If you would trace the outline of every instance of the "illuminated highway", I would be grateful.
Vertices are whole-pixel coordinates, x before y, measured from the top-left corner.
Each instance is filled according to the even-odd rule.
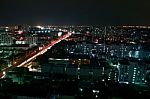
[[[15,61],[13,62],[13,66],[2,69],[2,71],[0,73],[0,78],[3,78],[5,76],[6,72],[14,68],[15,67],[22,67],[32,61],[37,57],[40,55],[45,54],[43,53],[47,52],[48,48],[49,49],[54,45],[67,38],[72,35],[71,34],[69,31],[68,33],[63,35],[59,37],[58,38],[57,40],[53,40],[48,44],[42,47],[41,46],[38,52],[35,51],[35,53],[33,52],[31,57],[31,54],[26,56],[29,58],[26,59],[25,57],[25,61],[24,59],[21,63],[17,63],[17,61]]]

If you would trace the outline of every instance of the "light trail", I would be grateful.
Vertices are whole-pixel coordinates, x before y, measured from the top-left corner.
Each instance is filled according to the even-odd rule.
[[[26,64],[27,64],[31,61],[33,60],[40,55],[45,54],[43,53],[47,52],[48,48],[49,49],[56,44],[65,39],[69,37],[70,35],[71,37],[71,33],[69,31],[69,33],[64,35],[57,40],[54,40],[51,42],[46,46],[42,47],[42,49],[37,53],[28,59],[24,61],[20,64],[16,66],[6,67],[8,68],[2,69],[2,71],[0,73],[0,78],[3,78],[7,71],[11,70],[11,68],[16,67],[22,67]]]

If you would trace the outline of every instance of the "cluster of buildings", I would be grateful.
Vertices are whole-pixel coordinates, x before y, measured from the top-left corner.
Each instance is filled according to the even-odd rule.
[[[53,28],[44,27],[40,26],[25,26],[27,27],[19,26],[14,26],[10,27],[0,27],[0,59],[6,61],[5,63],[6,63],[4,68],[11,66],[11,62],[10,62],[13,57],[21,53],[23,53],[29,49],[34,48],[32,47],[36,47],[45,46],[43,45],[49,43],[52,39],[56,39],[58,36],[62,35],[63,31],[59,31],[59,29]],[[37,30],[39,31],[40,30],[45,32],[37,32]]]
[[[146,73],[150,65],[141,60],[150,56],[150,52],[144,49],[142,43],[132,43],[128,44],[128,42],[124,43],[116,44],[107,43],[109,37],[109,42],[116,34],[123,37],[128,34],[133,32],[133,36],[139,30],[138,38],[141,32],[141,37],[150,36],[147,34],[148,28],[138,27],[129,27],[119,26],[101,27],[87,26],[83,27],[81,26],[73,27],[75,26],[67,27],[68,26],[60,27],[55,27],[49,26],[45,27],[39,26],[33,26],[35,27],[30,27],[26,30],[24,30],[21,28],[16,29],[14,34],[10,32],[9,28],[1,28],[0,30],[3,31],[0,35],[0,41],[1,46],[3,46],[1,50],[6,49],[12,49],[10,50],[17,49],[21,49],[25,50],[32,46],[38,45],[45,44],[51,39],[55,39],[55,36],[58,36],[59,33],[54,33],[57,31],[61,32],[62,31],[72,31],[73,35],[70,38],[66,39],[66,43],[63,48],[65,52],[69,55],[67,59],[60,59],[49,57],[49,63],[41,64],[40,71],[42,72],[57,73],[61,73],[70,75],[74,78],[84,79],[88,80],[91,76],[93,80],[97,80],[101,79],[104,80],[103,78],[106,73],[107,77],[107,80],[111,80],[116,82],[125,83],[137,83],[142,84],[146,83]],[[134,38],[130,35],[129,37],[130,39]],[[100,38],[104,42],[99,42]],[[115,39],[120,42],[121,39]],[[17,52],[11,51],[12,54]],[[24,31],[28,31],[27,33],[22,32]]]
[[[105,82],[109,81],[122,83],[131,84],[131,83],[136,84],[147,84],[147,80],[146,77],[149,65],[141,61],[137,60],[132,60],[122,59],[115,61],[117,60],[106,59],[108,60],[102,59],[94,59],[94,60],[86,57],[83,58],[77,55],[76,54],[76,58],[74,57],[75,58],[61,59],[49,58],[49,59],[48,63],[42,64],[41,67],[41,72],[53,74],[53,73],[64,74],[70,75],[72,79],[73,78],[76,79],[76,78],[84,80],[89,80],[100,81],[98,80],[107,81]],[[96,63],[97,62],[99,63]]]
[[[30,47],[34,53],[34,47],[37,48],[46,44],[53,39],[57,39],[57,37],[62,35],[63,32],[70,32],[73,34],[68,38],[57,44],[47,51],[47,52],[28,64],[28,68],[24,67],[14,69],[8,72],[5,77],[12,80],[12,82],[16,82],[20,85],[40,84],[38,88],[43,88],[43,90],[46,90],[45,86],[48,87],[51,93],[47,92],[49,94],[53,93],[55,98],[59,96],[62,92],[61,88],[66,90],[63,92],[72,93],[77,94],[82,97],[85,89],[87,92],[91,89],[92,97],[101,97],[100,93],[105,91],[104,86],[108,91],[109,87],[114,87],[116,83],[118,89],[122,83],[128,85],[132,84],[137,85],[146,85],[150,83],[150,63],[144,59],[150,59],[150,48],[146,45],[150,42],[149,27],[119,26],[110,26],[106,27],[102,26],[56,26],[36,26],[25,28],[20,26],[15,28],[1,27],[0,30],[0,59],[6,61],[7,65],[0,63],[1,69],[6,67],[4,66],[9,66],[9,56],[20,53],[28,49],[27,53],[30,53]],[[71,87],[75,89],[71,92]],[[22,98],[27,96],[19,96]],[[66,86],[73,86],[67,88]],[[54,95],[58,93],[58,96]],[[112,86],[110,85],[115,84]]]
[[[93,80],[100,80],[100,79],[104,81],[103,77],[106,77],[108,81],[112,81],[122,83],[131,84],[129,83],[138,84],[147,84],[147,77],[150,65],[144,61],[145,58],[149,58],[150,54],[149,50],[145,50],[145,43],[150,41],[149,40],[145,38],[149,37],[149,33],[148,35],[149,28],[141,27],[107,27],[110,29],[106,30],[102,30],[107,28],[103,27],[105,28],[95,28],[96,33],[95,34],[91,34],[93,27],[80,27],[76,28],[74,33],[71,37],[66,40],[67,42],[65,48],[64,46],[65,51],[69,53],[70,55],[73,54],[76,56],[72,59],[70,56],[69,58],[65,60],[65,65],[63,61],[62,63],[61,61],[63,60],[56,60],[61,62],[57,62],[50,60],[48,64],[43,64],[41,67],[43,72],[47,72],[66,73],[75,77],[86,80],[90,79],[91,76]],[[130,40],[130,42],[122,43],[107,43],[107,38],[111,37],[116,34],[127,40],[126,38],[130,33],[133,34],[127,37],[131,39]],[[98,36],[104,37],[103,36],[105,35],[107,36],[103,38],[106,38],[106,42],[95,42],[94,38],[93,36],[97,35],[99,34],[97,33],[102,34]],[[136,37],[139,37],[144,40],[141,42],[135,42]],[[113,32],[112,34],[110,33],[105,34],[105,32]],[[116,39],[116,41],[121,40],[121,38],[120,39]],[[137,35],[135,37],[135,39],[133,35]],[[95,60],[94,62],[91,60]],[[138,34],[136,33],[139,32]],[[53,68],[58,68],[56,69]]]

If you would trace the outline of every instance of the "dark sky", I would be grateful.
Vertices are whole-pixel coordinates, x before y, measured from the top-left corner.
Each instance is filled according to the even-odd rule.
[[[99,0],[0,0],[0,24],[43,24],[70,25],[74,24],[77,25],[85,24],[90,25],[100,25],[109,24],[107,25],[116,24],[121,24],[132,25],[136,24],[141,25],[150,25],[150,0]]]

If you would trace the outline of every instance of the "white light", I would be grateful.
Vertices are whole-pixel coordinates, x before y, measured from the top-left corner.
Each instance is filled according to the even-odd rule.
[[[96,95],[96,99],[98,96],[99,95]]]
[[[75,31],[71,32],[74,34],[75,34]]]
[[[18,34],[22,34],[24,32],[22,31],[18,31]]]
[[[94,93],[97,91],[93,90],[93,94]]]
[[[133,71],[136,72],[136,70]]]
[[[61,59],[49,58],[49,60],[65,60],[63,61],[68,60],[70,59]]]
[[[81,87],[80,89],[81,93],[83,90]]]
[[[95,93],[99,93],[99,90],[92,90],[94,94]]]
[[[15,60],[14,64],[18,63],[16,62]]]
[[[61,36],[62,34],[62,32],[58,32],[58,36]]]
[[[41,26],[36,26],[37,28],[41,28]]]
[[[79,70],[80,70],[80,67],[76,68]]]
[[[3,75],[7,74],[5,73],[7,72],[3,72]]]

